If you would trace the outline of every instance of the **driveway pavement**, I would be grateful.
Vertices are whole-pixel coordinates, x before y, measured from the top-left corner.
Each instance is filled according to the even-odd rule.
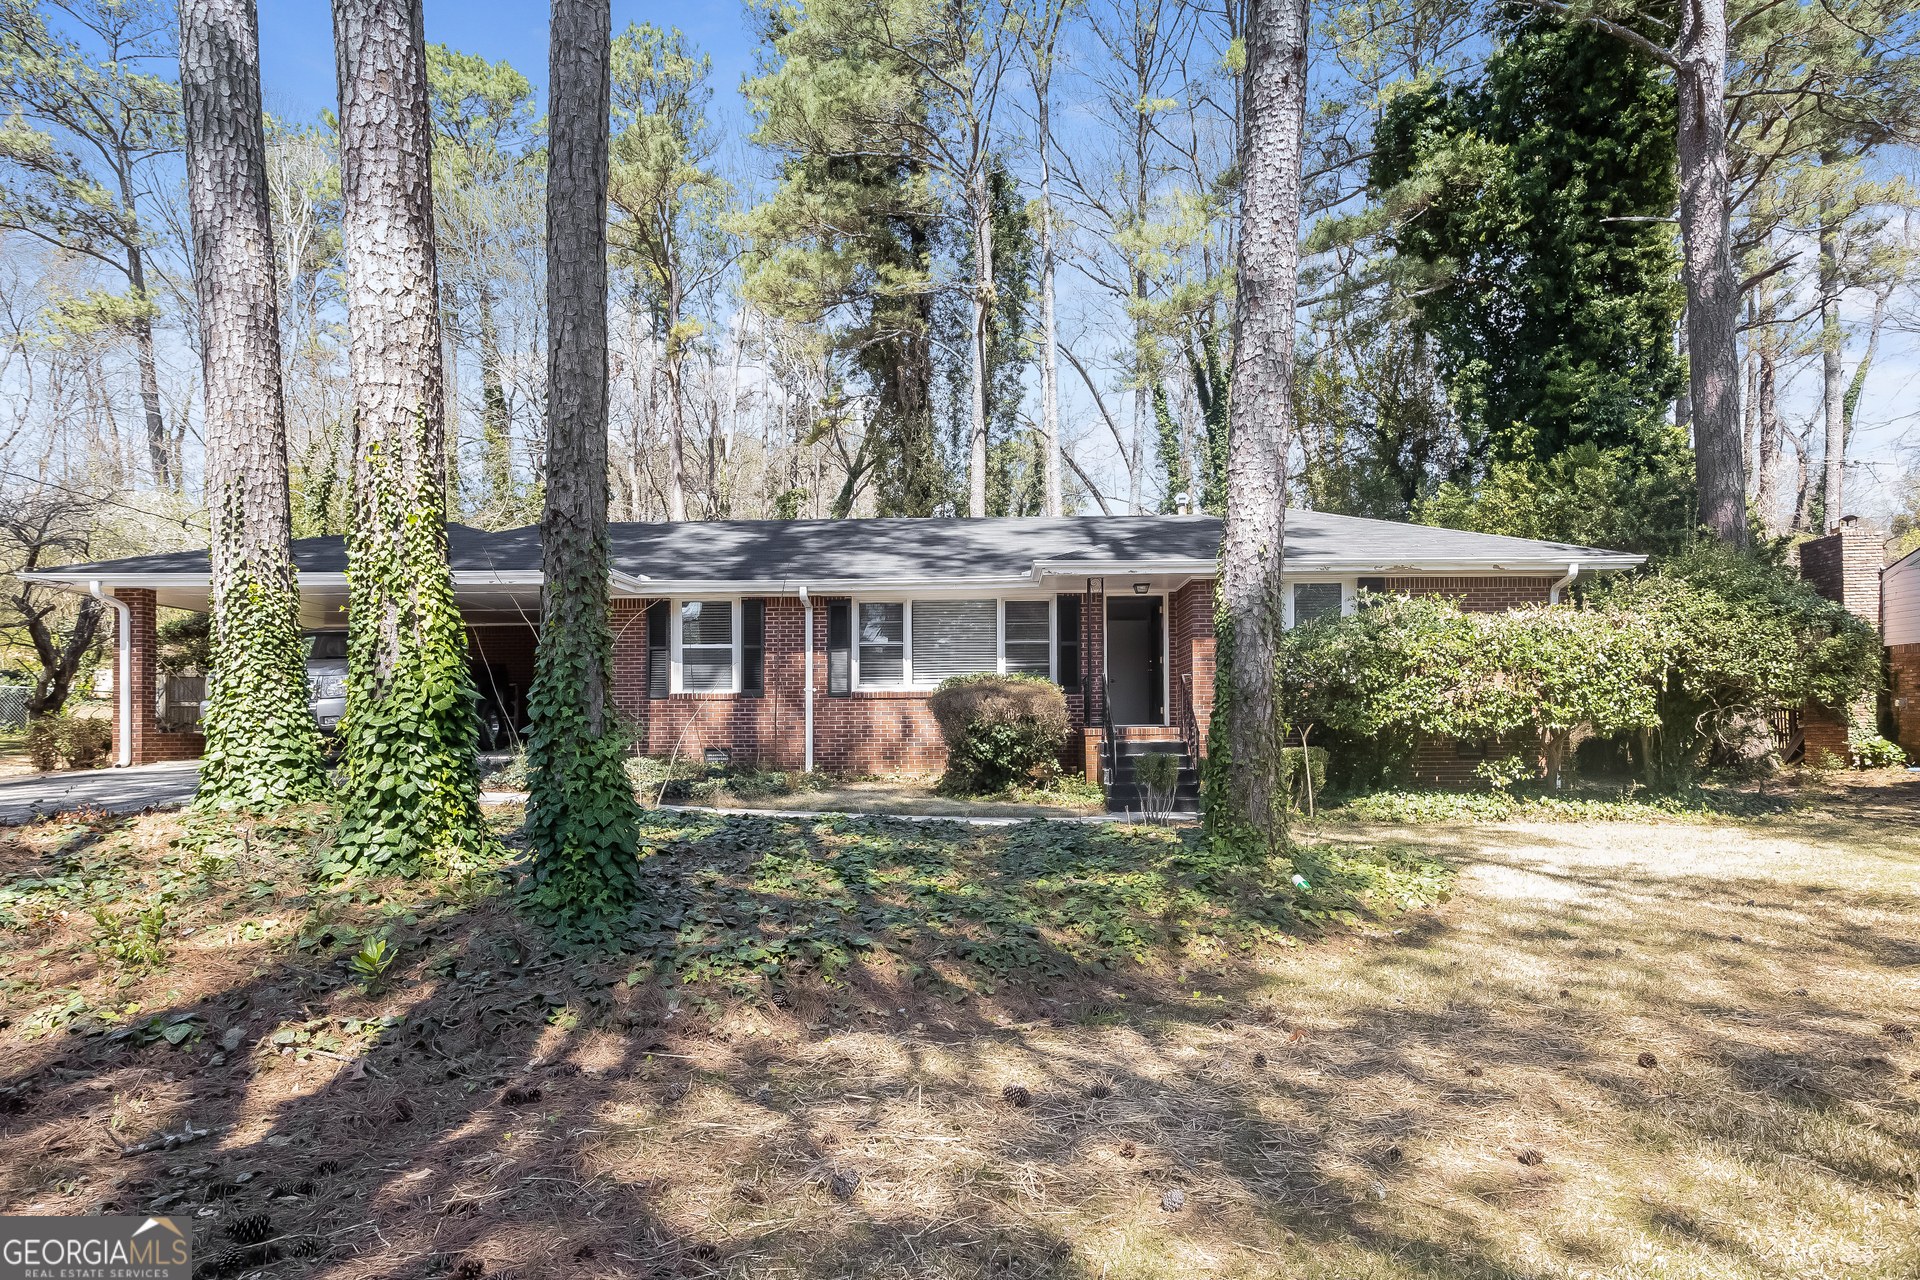
[[[133,813],[148,807],[184,804],[194,796],[200,778],[198,761],[181,761],[145,766],[37,774],[0,781],[0,824],[21,824],[40,816],[86,808],[102,809],[113,813]]]

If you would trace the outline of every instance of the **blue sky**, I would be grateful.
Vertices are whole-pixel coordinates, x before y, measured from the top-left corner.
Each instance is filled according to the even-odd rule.
[[[338,104],[329,4],[322,0],[259,0],[263,87],[270,112],[302,121]],[[534,82],[544,106],[548,45],[548,4],[541,0],[427,0],[425,8],[426,39],[495,61],[505,59]],[[737,85],[752,68],[752,38],[739,3],[636,4],[615,0],[612,12],[615,33],[632,23],[653,22],[657,27],[679,27],[700,50],[714,57],[715,115],[724,118],[738,112]]]
[[[1894,505],[1920,418],[1914,408],[1916,387],[1920,387],[1920,365],[1911,336],[1891,332],[1883,339],[1880,358],[1868,381],[1849,459],[1862,465],[1850,476],[1850,506],[1864,514],[1880,515]],[[327,0],[259,0],[263,85],[268,110],[284,118],[304,121],[337,104],[330,11]],[[426,39],[493,60],[507,59],[536,85],[537,100],[544,109],[547,56],[548,3],[544,0],[426,0]],[[679,27],[699,50],[712,56],[714,97],[709,118],[730,134],[743,123],[738,84],[753,68],[753,41],[740,0],[672,5],[613,2],[613,27],[617,33],[630,23],[651,22],[660,27]],[[1800,421],[1818,411],[1816,379],[1804,374],[1783,391],[1783,410]],[[1861,344],[1856,339],[1848,351],[1849,372]]]

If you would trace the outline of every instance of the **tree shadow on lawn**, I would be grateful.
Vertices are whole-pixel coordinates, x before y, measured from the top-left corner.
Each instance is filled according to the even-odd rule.
[[[1897,925],[1917,912],[1777,882],[1578,874],[1573,905],[1458,900],[1392,934],[1342,935],[1296,950],[1156,952],[1147,965],[1089,974],[1043,929],[1020,946],[1072,976],[1003,984],[991,997],[940,998],[901,965],[856,960],[832,987],[807,970],[784,982],[779,1009],[717,992],[712,1025],[655,983],[618,981],[627,964],[555,953],[499,900],[437,910],[403,931],[390,995],[366,997],[328,962],[240,948],[225,974],[157,1012],[197,1012],[206,1038],[179,1048],[114,1049],[98,1039],[15,1040],[4,1083],[25,1109],[0,1118],[0,1195],[10,1212],[162,1209],[195,1221],[198,1258],[218,1258],[236,1221],[267,1213],[281,1259],[237,1258],[231,1274],[343,1276],[1148,1276],[1191,1274],[1514,1277],[1615,1268],[1635,1250],[1707,1256],[1733,1273],[1784,1274],[1782,1246],[1830,1249],[1850,1275],[1895,1275],[1917,1259],[1898,1227],[1858,1206],[1912,1194],[1913,1045],[1880,1029],[1902,1015],[1888,976],[1914,961]],[[273,1045],[275,1029],[387,1015],[404,1019],[356,1064]],[[176,1150],[117,1157],[113,1149],[188,1125],[217,1132]],[[246,1027],[244,1046],[216,1067],[214,1044],[231,1025]],[[776,894],[726,897],[732,911],[772,905]],[[914,825],[894,850],[911,860],[926,829]],[[818,835],[796,834],[817,861]],[[1729,954],[1731,933],[1757,941]]]

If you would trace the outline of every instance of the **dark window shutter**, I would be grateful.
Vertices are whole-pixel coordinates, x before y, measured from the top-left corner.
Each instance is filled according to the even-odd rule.
[[[1064,690],[1077,691],[1081,686],[1081,596],[1062,594],[1057,597],[1056,620],[1057,649],[1056,670],[1059,683]]]
[[[648,699],[655,700],[668,698],[670,690],[670,651],[669,646],[670,602],[658,600],[647,609],[648,663]]]
[[[1357,580],[1357,590],[1361,592],[1370,592],[1382,594],[1386,593],[1386,577],[1362,577]],[[1360,607],[1366,607],[1364,600]]]
[[[852,638],[851,601],[839,600],[828,603],[828,697],[846,697],[851,695],[851,644]]]
[[[764,697],[765,600],[761,599],[742,600],[741,690],[745,696]]]

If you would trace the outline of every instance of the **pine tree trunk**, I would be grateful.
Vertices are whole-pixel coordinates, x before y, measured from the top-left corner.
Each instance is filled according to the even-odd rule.
[[[1683,240],[1691,416],[1695,448],[1700,522],[1730,546],[1745,547],[1748,542],[1744,475],[1740,447],[1738,328],[1740,289],[1732,267],[1728,198],[1725,96],[1728,35],[1724,0],[1682,0],[1679,38],[1674,48],[1678,110],[1677,144],[1680,161],[1680,216]]]
[[[486,838],[477,805],[474,694],[447,555],[442,353],[432,209],[429,120],[421,0],[335,0],[333,10],[340,97],[342,228],[353,401],[349,704],[344,724],[347,816],[335,854],[340,865],[406,865],[437,849],[473,850]]]
[[[1041,304],[1044,348],[1041,364],[1042,426],[1042,447],[1044,451],[1044,513],[1055,518],[1064,515],[1062,487],[1058,394],[1057,332],[1055,309],[1055,256],[1050,189],[1050,118],[1048,98],[1050,86],[1051,48],[1044,53],[1046,73],[1036,77],[1040,174],[1040,268]]]
[[[213,680],[197,806],[262,808],[319,797],[326,785],[299,638],[299,597],[291,551],[291,520],[272,231],[270,226],[254,0],[182,0],[180,7],[180,76],[205,395],[206,494],[212,529]]]
[[[513,506],[512,445],[508,407],[503,384],[498,326],[494,313],[490,287],[484,282],[479,289],[477,301],[482,390],[482,463],[484,491],[498,519]]]
[[[973,217],[974,259],[975,276],[972,294],[972,321],[969,498],[968,515],[975,518],[986,516],[988,433],[986,406],[986,348],[993,284],[992,212],[984,155],[969,183]]]
[[[1216,831],[1236,828],[1269,856],[1285,848],[1285,816],[1280,753],[1284,731],[1276,686],[1276,664],[1282,620],[1282,587],[1288,460],[1293,422],[1292,386],[1307,69],[1307,0],[1253,0],[1248,18],[1242,161],[1242,229],[1239,250],[1239,314],[1234,343],[1227,510],[1219,586],[1226,689],[1218,704],[1224,711],[1229,795],[1209,798],[1208,824]]]
[[[552,913],[594,930],[618,927],[637,888],[637,806],[624,766],[625,744],[615,727],[612,705],[612,637],[609,624],[608,455],[608,354],[606,220],[609,144],[611,18],[608,0],[554,0],[551,17],[547,207],[548,429],[543,546],[543,618],[531,706],[529,837],[535,851],[542,904]]]
[[[143,306],[133,318],[137,366],[148,444],[150,464],[156,486],[163,489],[173,489],[176,483],[169,455],[168,438],[161,409],[152,321]],[[130,285],[136,303],[144,304],[148,299],[145,283],[143,256],[137,248],[128,251]]]
[[[1822,399],[1824,434],[1823,454],[1824,522],[1828,529],[1837,528],[1843,514],[1843,472],[1846,438],[1844,405],[1846,382],[1842,359],[1842,335],[1839,312],[1840,271],[1838,233],[1829,203],[1823,200],[1818,231],[1819,285],[1821,292]]]
[[[1756,398],[1758,402],[1759,436],[1756,463],[1755,507],[1768,533],[1777,536],[1780,531],[1778,512],[1778,464],[1781,442],[1781,428],[1777,408],[1777,381],[1775,340],[1770,325],[1774,313],[1770,297],[1761,314],[1763,326],[1757,354]]]

